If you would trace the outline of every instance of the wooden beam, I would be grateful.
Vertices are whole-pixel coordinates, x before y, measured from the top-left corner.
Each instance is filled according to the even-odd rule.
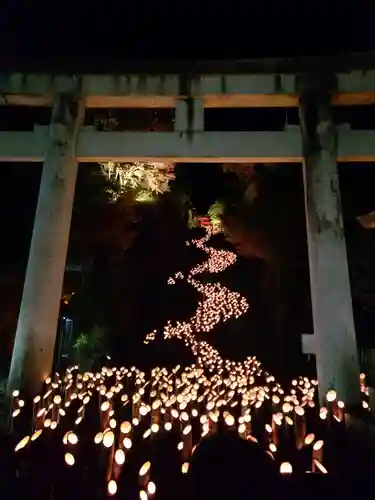
[[[365,105],[371,105],[375,104],[375,92],[371,91],[365,91],[361,92],[334,93],[332,96],[332,106],[344,106]]]
[[[219,74],[215,75],[203,74],[188,77],[177,74],[143,75],[83,75],[75,77],[82,80],[82,90],[86,107],[105,108],[174,108],[176,98],[188,97],[202,98],[206,108],[287,107],[298,107],[299,78],[298,74],[274,74]],[[0,74],[0,105],[41,106],[51,106],[52,96],[59,92],[69,91],[73,78],[63,75],[35,74],[24,74],[20,73]],[[362,72],[356,71],[348,74],[338,74],[335,78],[332,100],[333,104],[343,106],[375,104],[375,71]]]
[[[267,163],[300,162],[302,155],[299,128],[280,132],[200,132],[194,133],[172,132],[98,132],[89,127],[82,130],[79,136],[77,148],[77,157],[79,162],[124,161],[133,161],[137,160],[148,161],[183,162],[240,162]],[[36,127],[35,132],[0,132],[0,161],[42,161],[48,142],[48,127]]]
[[[251,95],[241,94],[226,94],[224,95],[206,95],[204,98],[204,108],[265,108],[269,107],[274,108],[287,108],[298,107],[298,94],[255,94]],[[145,108],[149,109],[158,108],[173,108],[175,105],[175,97],[165,96],[111,96],[91,95],[84,98],[86,108]],[[2,94],[0,97],[0,106],[17,106],[52,107],[52,95],[18,94]],[[332,106],[375,105],[375,92],[361,92],[359,93],[334,93],[332,96]]]
[[[168,132],[97,132],[90,126],[80,132],[78,140],[77,157],[79,162],[124,161],[132,161],[136,160],[168,162],[209,163],[302,163],[302,149],[299,127],[294,127],[278,132],[198,132],[194,133]],[[0,132],[0,162],[39,162],[43,161],[48,142],[48,127],[36,127],[34,132]],[[353,131],[338,128],[338,162],[375,162],[375,131]]]

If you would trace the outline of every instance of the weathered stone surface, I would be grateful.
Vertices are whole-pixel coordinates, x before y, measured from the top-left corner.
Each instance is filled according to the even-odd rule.
[[[311,293],[314,330],[314,346],[316,355],[320,397],[323,402],[327,390],[332,388],[336,390],[339,398],[352,405],[360,402],[359,378],[359,369],[346,250],[340,198],[340,194],[336,161],[337,149],[336,133],[331,115],[329,92],[313,88],[302,95],[300,103],[301,126],[303,139],[305,200],[310,271]]]
[[[17,388],[27,395],[32,395],[39,391],[44,380],[50,373],[52,366],[67,249],[68,244],[77,170],[75,151],[79,128],[83,115],[83,103],[75,93],[70,92],[56,95],[54,104],[50,129],[49,143],[45,159],[38,201],[19,317],[8,384],[8,394]]]

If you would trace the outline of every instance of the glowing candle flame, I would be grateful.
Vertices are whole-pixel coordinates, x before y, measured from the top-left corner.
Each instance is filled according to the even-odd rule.
[[[190,425],[186,426],[183,430],[183,435],[187,435],[191,432],[192,428],[192,427],[193,426]]]
[[[35,431],[31,437],[31,441],[35,441],[42,433],[42,429],[38,429],[40,430]]]
[[[127,438],[124,438],[123,442],[124,446],[126,449],[130,449],[132,447],[132,443],[131,439],[126,437]]]
[[[275,453],[277,452],[277,448],[275,444],[274,443],[270,443],[269,448],[271,452]]]
[[[292,474],[293,470],[292,465],[288,462],[283,462],[280,466],[280,473],[284,475]]]
[[[132,428],[131,423],[127,421],[124,422],[123,421],[120,427],[121,433],[126,434],[130,433]]]
[[[157,423],[153,423],[151,426],[151,430],[153,433],[157,433],[159,430],[159,425]]]
[[[316,436],[312,433],[309,434],[305,437],[304,444],[308,446],[309,445],[314,441],[315,437]]]
[[[100,408],[102,412],[103,412],[107,411],[110,407],[110,402],[108,401],[106,401],[102,403]]]
[[[323,440],[318,440],[313,446],[313,450],[317,451],[321,449],[322,448],[324,443]]]
[[[108,494],[112,496],[116,494],[117,492],[117,484],[115,480],[113,479],[111,479],[108,483],[107,488]]]
[[[139,471],[139,476],[141,477],[146,475],[149,471],[151,467],[151,463],[150,461],[146,461],[142,466]]]
[[[96,444],[100,444],[102,442],[103,438],[103,434],[104,433],[100,432],[96,434],[94,438],[94,443]]]
[[[230,414],[229,414],[225,417],[225,421],[226,425],[230,427],[235,425],[235,421],[234,417]]]
[[[74,445],[78,443],[78,436],[73,432],[69,432],[67,436],[67,440],[70,444]]]
[[[119,465],[123,465],[125,461],[125,454],[123,450],[121,449],[117,449],[114,456],[115,462]]]
[[[75,461],[75,460],[74,456],[70,453],[65,453],[65,454],[64,458],[67,465],[72,466],[74,465]]]
[[[109,448],[114,444],[115,436],[113,432],[109,430],[110,431],[105,432],[104,436],[103,437],[103,443],[104,447]]]
[[[187,462],[183,463],[181,470],[182,474],[187,474],[189,469],[189,464],[190,463]]]
[[[154,482],[150,481],[147,485],[147,491],[150,496],[153,496],[155,494],[156,490],[156,486]]]
[[[30,440],[30,436],[26,436],[16,445],[15,450],[16,452],[22,449],[28,444]]]
[[[332,390],[330,390],[327,392],[326,399],[328,402],[332,402],[335,401],[335,400],[337,396],[336,391]]]
[[[314,463],[318,470],[323,474],[327,474],[328,472],[327,470],[318,460],[314,459]]]
[[[147,491],[141,490],[139,494],[139,496],[140,500],[148,500],[148,496],[146,492]]]

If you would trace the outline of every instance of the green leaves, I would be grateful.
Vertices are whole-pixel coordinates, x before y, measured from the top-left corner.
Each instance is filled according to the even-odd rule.
[[[224,212],[225,206],[223,202],[219,200],[217,200],[216,202],[209,207],[208,214],[211,220],[212,227],[216,230],[220,230],[222,226],[222,222],[221,217]]]
[[[108,183],[107,194],[109,195],[110,201],[115,202],[119,199],[121,195],[129,191],[134,193],[134,197],[137,202],[149,202],[159,195],[169,191],[169,183],[175,178],[174,167],[175,166],[161,163],[147,163],[143,162],[123,163],[108,162],[101,164],[103,174],[107,177]]]
[[[87,364],[88,361],[93,362],[101,356],[105,350],[105,339],[106,331],[95,324],[91,331],[79,334],[73,347],[74,352],[76,359],[79,364]]]
[[[194,214],[193,210],[189,208],[188,213],[188,227],[189,229],[193,229],[199,227],[199,223],[197,219]]]

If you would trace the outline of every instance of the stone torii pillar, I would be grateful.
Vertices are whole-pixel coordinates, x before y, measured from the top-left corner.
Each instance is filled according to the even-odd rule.
[[[339,399],[343,400],[347,406],[360,404],[359,367],[347,259],[336,158],[336,133],[331,112],[330,93],[321,85],[311,86],[306,81],[300,99],[300,118],[303,141],[304,159],[303,165],[306,215],[314,336],[306,336],[303,340],[305,351],[316,355],[319,395],[322,403],[328,390],[334,388]]]
[[[28,262],[8,382],[8,394],[19,388],[25,396],[32,396],[40,390],[44,381],[51,371],[57,330],[58,319],[66,260],[78,164],[76,160],[75,151],[78,134],[84,113],[84,105],[78,94],[76,82],[72,81],[74,87],[71,91],[56,95],[54,99],[50,129],[49,144],[46,153],[40,187]]]

